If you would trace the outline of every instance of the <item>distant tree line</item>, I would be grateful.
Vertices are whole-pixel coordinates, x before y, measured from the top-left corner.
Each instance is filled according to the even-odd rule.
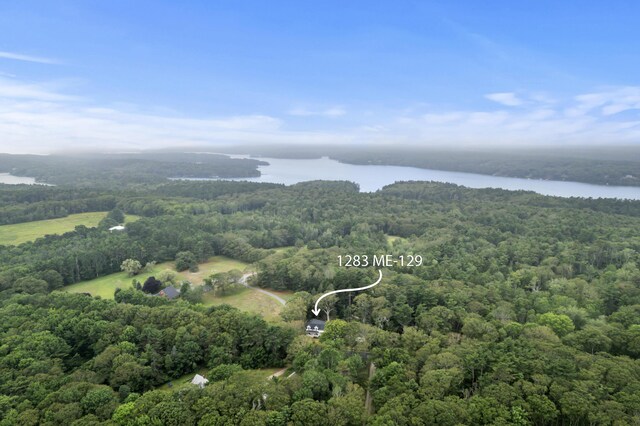
[[[211,178],[254,177],[260,175],[257,166],[265,163],[251,159],[234,159],[221,155],[186,153],[159,153],[143,152],[138,154],[97,154],[73,155],[51,155],[45,156],[0,154],[0,172],[9,172],[14,175],[34,177],[38,181],[63,186],[103,188],[132,187],[141,184],[151,184],[161,182],[166,182],[168,178]]]

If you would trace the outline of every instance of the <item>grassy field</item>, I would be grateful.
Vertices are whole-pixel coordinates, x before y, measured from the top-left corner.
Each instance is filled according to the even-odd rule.
[[[215,296],[210,293],[206,293],[203,298],[203,303],[208,306],[226,304],[230,305],[244,311],[255,313],[262,315],[265,320],[271,322],[281,322],[280,313],[283,307],[280,303],[273,298],[265,294],[249,288],[243,287],[233,294],[222,296]],[[292,296],[292,292],[286,292],[271,290],[268,290],[286,300]]]
[[[165,262],[157,264],[132,278],[124,272],[120,272],[63,287],[64,291],[79,293],[87,293],[107,299],[113,299],[115,290],[119,288],[128,288],[134,278],[140,282],[144,282],[148,277],[158,275],[161,271],[169,269],[175,272],[178,280],[187,280],[196,285],[201,285],[204,279],[213,273],[225,272],[236,269],[245,272],[252,270],[251,265],[246,263],[221,256],[214,256],[204,263],[199,264],[199,271],[195,272],[185,271],[176,273],[174,266],[174,262]],[[238,291],[224,296],[215,296],[210,292],[203,295],[203,305],[208,306],[227,304],[241,310],[261,315],[269,322],[281,322],[280,315],[283,306],[277,301],[271,297],[255,290],[244,287],[240,287]],[[268,290],[286,300],[293,296],[291,292]]]
[[[82,225],[89,227],[95,227],[106,216],[107,212],[90,212],[70,215],[60,218],[6,225],[0,226],[0,245],[16,245],[42,237],[53,234],[60,234],[74,230],[75,226]],[[138,217],[133,215],[126,215],[126,221],[130,222],[138,219]]]
[[[191,282],[195,284],[202,284],[204,279],[205,278],[215,273],[226,272],[236,269],[244,272],[250,270],[249,264],[222,256],[216,256],[211,258],[205,263],[199,264],[199,270],[196,272],[185,271],[178,273],[179,279],[189,280]],[[172,261],[168,263],[170,264],[162,269],[170,269],[174,270]]]
[[[148,270],[133,277],[128,276],[126,272],[121,272],[112,274],[87,281],[76,283],[63,288],[64,291],[79,293],[89,293],[94,296],[100,296],[103,298],[112,299],[116,288],[128,288],[134,278],[143,283],[148,277],[153,276],[164,270],[169,269],[175,272],[174,266],[174,262],[164,262],[155,265]],[[176,272],[178,276],[178,280],[188,280],[195,284],[201,284],[204,278],[214,273],[225,272],[235,269],[243,271],[247,268],[248,264],[221,256],[214,256],[205,263],[199,264],[199,271],[194,273],[188,271]]]
[[[196,371],[182,376],[176,379],[171,380],[170,382],[172,386],[169,386],[169,382],[159,387],[158,390],[177,390],[189,386],[191,381],[196,373],[201,375],[207,378],[208,368],[201,368]],[[246,370],[245,373],[250,375],[255,381],[266,380],[277,371],[281,370],[281,368],[264,368],[260,369]]]

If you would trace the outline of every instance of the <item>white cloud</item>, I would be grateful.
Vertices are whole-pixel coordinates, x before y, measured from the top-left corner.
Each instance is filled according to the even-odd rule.
[[[640,87],[628,87],[589,92],[563,99],[558,96],[553,104],[522,95],[523,103],[519,108],[505,108],[497,110],[472,109],[466,110],[437,108],[434,104],[424,104],[419,107],[363,111],[360,115],[350,109],[351,128],[345,127],[345,120],[340,120],[340,130],[331,126],[333,121],[308,120],[302,130],[292,131],[285,118],[257,113],[210,117],[185,117],[169,109],[156,107],[150,109],[123,103],[104,105],[91,102],[88,98],[68,95],[59,85],[25,82],[14,79],[0,78],[0,152],[51,152],[62,148],[81,149],[133,149],[232,143],[355,144],[385,143],[404,144],[427,144],[449,146],[472,145],[640,143],[640,115],[612,116],[619,112],[640,108]],[[293,115],[304,116],[316,115],[330,117],[345,114],[345,108],[337,107],[315,110],[299,110]],[[292,126],[300,130],[300,123],[292,119]]]
[[[640,114],[624,119],[610,117],[616,113],[640,108],[640,87],[623,87],[580,94],[566,99],[537,94],[517,98],[521,103],[519,108],[493,111],[483,110],[448,110],[430,111],[415,117],[404,114],[388,132],[400,136],[409,143],[452,145],[501,145],[590,144],[640,143]],[[510,91],[508,96],[491,96],[493,98],[513,104]]]
[[[504,111],[496,111],[494,112],[473,112],[469,114],[468,119],[468,123],[481,126],[487,126],[485,125],[495,126],[505,122],[509,118],[509,114]]]
[[[437,125],[442,124],[453,123],[460,120],[464,117],[464,114],[457,112],[452,112],[448,113],[430,113],[424,114],[422,118],[425,123]]]
[[[0,99],[4,98],[17,99],[25,99],[45,101],[67,101],[77,99],[76,97],[62,94],[56,92],[46,85],[39,84],[25,83],[20,82],[13,79],[9,79],[0,77]]]
[[[312,110],[302,107],[294,108],[288,111],[288,114],[294,116],[316,116],[333,117],[337,117],[342,116],[346,114],[346,110],[341,106],[334,106],[329,108],[320,110]]]
[[[22,61],[39,63],[48,64],[58,64],[59,62],[53,59],[16,53],[4,51],[0,51],[0,59],[6,59]]]
[[[235,115],[219,117],[183,117],[174,112],[143,112],[129,105],[106,106],[93,104],[86,99],[67,95],[53,89],[47,84],[29,84],[9,79],[0,79],[0,152],[24,153],[29,152],[38,153],[55,151],[61,149],[134,149],[202,145],[209,143],[355,143],[357,135],[319,131],[287,131],[283,129],[282,119],[262,114]]]
[[[340,107],[332,107],[323,111],[323,115],[327,116],[332,117],[342,116],[346,114],[346,110],[344,108]]]
[[[375,133],[379,133],[387,131],[387,130],[388,129],[383,126],[379,125],[366,125],[368,126],[364,126],[360,127],[360,130],[367,132]]]
[[[532,93],[527,97],[531,100],[531,101],[542,104],[554,104],[558,102],[557,99],[546,93],[536,92]]]
[[[502,92],[500,93],[496,93],[486,94],[485,97],[490,100],[501,104],[507,106],[521,106],[524,102],[516,96],[516,94],[512,92]]]
[[[612,115],[629,110],[640,109],[640,87],[632,86],[615,88],[579,95],[575,97],[577,104],[572,107],[567,109],[566,114],[569,116],[577,116],[587,114],[598,108],[601,114],[607,116]]]
[[[601,110],[603,115],[607,116],[609,115],[613,115],[630,109],[629,105],[621,104],[610,104],[610,105],[603,106]]]

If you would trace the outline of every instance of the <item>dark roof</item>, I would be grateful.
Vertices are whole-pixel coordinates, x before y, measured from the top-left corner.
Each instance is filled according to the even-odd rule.
[[[169,299],[173,299],[177,298],[180,294],[179,290],[172,286],[169,286],[165,288],[159,293]]]
[[[325,326],[325,321],[317,319],[312,319],[307,322],[307,326],[311,326],[311,328],[315,328],[313,327],[317,326],[319,330],[324,330]]]

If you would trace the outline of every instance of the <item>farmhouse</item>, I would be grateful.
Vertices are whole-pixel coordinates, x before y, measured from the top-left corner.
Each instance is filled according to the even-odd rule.
[[[170,300],[176,299],[180,295],[180,291],[174,287],[172,286],[168,286],[160,291],[160,292],[155,295],[160,296],[162,296]]]
[[[311,320],[307,322],[306,329],[306,334],[313,337],[318,337],[324,332],[325,326],[325,321],[324,321],[317,319],[311,319]]]

